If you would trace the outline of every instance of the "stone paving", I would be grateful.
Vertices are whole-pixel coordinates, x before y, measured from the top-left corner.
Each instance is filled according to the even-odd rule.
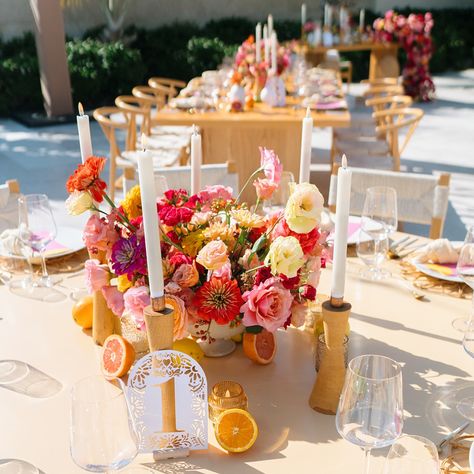
[[[437,101],[419,105],[425,111],[425,115],[402,157],[402,164],[408,171],[428,173],[446,171],[452,174],[448,215],[443,236],[456,240],[463,240],[466,225],[474,223],[474,69],[461,72],[450,73],[435,77],[437,89]],[[10,119],[0,119],[0,182],[17,177],[24,193],[47,193],[52,201],[59,222],[81,227],[83,219],[66,216],[63,210],[63,201],[66,197],[64,183],[80,158],[77,130],[74,124],[32,129],[27,128]],[[319,184],[322,178],[327,180],[329,165],[330,130],[316,129],[313,138],[313,164],[322,174],[312,173],[312,180]],[[108,156],[108,144],[97,123],[91,122],[94,149],[96,154]],[[355,106],[355,98],[363,89],[357,84],[350,87],[349,103]],[[423,232],[427,230],[406,225],[406,231]]]

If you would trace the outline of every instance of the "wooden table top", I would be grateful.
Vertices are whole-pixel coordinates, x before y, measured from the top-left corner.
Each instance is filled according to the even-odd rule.
[[[236,380],[242,384],[249,398],[249,409],[258,422],[260,434],[255,446],[249,452],[238,455],[228,455],[220,449],[209,425],[209,450],[192,453],[188,459],[153,463],[151,455],[141,455],[133,464],[138,466],[141,462],[153,467],[153,473],[252,474],[269,474],[306,473],[342,474],[363,472],[363,452],[341,438],[335,429],[335,417],[316,413],[308,406],[308,398],[315,378],[314,359],[314,338],[307,332],[294,328],[277,332],[278,348],[275,360],[269,366],[257,366],[244,357],[241,346],[231,355],[220,359],[204,359],[202,364],[210,386],[221,379]],[[436,391],[440,386],[470,380],[474,374],[474,364],[460,344],[462,335],[451,327],[451,320],[469,314],[470,301],[445,295],[428,293],[428,302],[416,301],[399,276],[398,265],[393,261],[386,263],[394,277],[382,282],[368,282],[360,279],[359,272],[363,265],[357,258],[349,258],[345,298],[352,304],[349,357],[369,353],[386,355],[402,363],[404,384],[405,433],[423,435],[436,442],[462,422],[459,415],[452,420],[446,410],[435,410]],[[70,474],[84,472],[73,463],[69,453],[69,415],[71,386],[80,379],[100,372],[99,365],[100,349],[73,321],[71,315],[72,300],[57,303],[46,303],[21,298],[10,293],[4,285],[0,289],[2,305],[0,324],[0,360],[15,359],[29,363],[59,380],[64,387],[55,397],[44,399],[34,399],[0,388],[0,458],[19,458],[34,464],[46,474]],[[331,280],[331,268],[323,270],[318,292],[328,294]],[[373,449],[373,472],[380,472],[385,453]],[[63,280],[63,285],[73,288],[82,284],[80,276]]]

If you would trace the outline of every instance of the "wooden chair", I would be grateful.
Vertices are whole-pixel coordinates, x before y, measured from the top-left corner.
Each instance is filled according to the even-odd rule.
[[[153,88],[157,88],[164,87],[168,88],[168,100],[178,95],[180,90],[186,87],[186,82],[176,79],[161,77],[151,77],[148,81],[148,85]]]
[[[400,171],[400,157],[410,140],[424,113],[421,109],[406,107],[378,111],[373,113],[373,117],[377,124],[375,129],[376,133],[376,137],[366,136],[360,136],[355,139],[349,139],[345,140],[339,139],[334,140],[331,158],[333,160],[345,153],[356,166],[363,167],[381,169],[392,169],[395,171]],[[407,131],[402,142],[400,142],[400,132],[401,128]]]
[[[1,234],[4,230],[16,228],[18,227],[18,198],[20,195],[20,184],[15,178],[7,181],[2,185],[0,185],[2,189],[2,194],[0,202],[0,232]]]
[[[229,161],[230,162],[219,164],[206,164],[201,166],[202,187],[219,184],[226,186],[230,186],[233,190],[236,197],[239,191],[239,180],[235,162]],[[156,181],[157,194],[167,189],[183,188],[190,192],[191,178],[191,166],[174,166],[170,167],[157,168],[154,170]],[[124,189],[125,193],[138,182],[136,173],[134,169],[129,168],[125,170]],[[163,185],[163,177],[166,181],[166,185]]]
[[[365,99],[377,97],[391,96],[396,95],[404,95],[404,89],[402,85],[396,84],[383,85],[375,84],[370,86],[365,92],[364,90],[363,96]]]
[[[350,209],[350,213],[354,215],[362,215],[364,203],[367,188],[374,186],[388,186],[394,188],[397,193],[398,218],[400,222],[407,222],[426,225],[430,226],[429,238],[436,239],[441,238],[448,207],[450,174],[443,173],[438,176],[414,173],[404,173],[356,168],[351,167],[352,171]],[[334,213],[336,209],[337,183],[337,174],[339,165],[333,165],[328,200],[329,209]]]

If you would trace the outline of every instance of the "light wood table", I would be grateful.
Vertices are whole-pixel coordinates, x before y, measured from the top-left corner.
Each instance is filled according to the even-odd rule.
[[[198,125],[202,131],[203,163],[223,163],[229,161],[236,161],[241,189],[247,179],[260,165],[259,146],[274,149],[283,164],[284,170],[291,171],[298,181],[300,154],[302,120],[305,114],[305,110],[297,105],[294,99],[288,97],[288,106],[280,108],[272,108],[260,103],[256,104],[253,110],[240,113],[233,113],[222,111],[216,112],[190,113],[186,111],[177,111],[166,108],[154,116],[153,123],[163,125]],[[350,114],[348,110],[328,112],[313,112],[314,127],[348,127],[350,123]],[[255,189],[250,185],[242,196],[243,201],[251,203],[255,201]]]
[[[365,42],[366,43],[344,44],[336,45],[331,47],[317,46],[314,47],[308,46],[303,47],[307,61],[314,65],[318,65],[324,60],[325,54],[329,49],[335,49],[342,53],[347,52],[366,51],[370,51],[369,76],[369,80],[386,77],[398,77],[400,74],[400,67],[397,55],[399,47],[396,43],[387,44],[383,43]]]
[[[339,437],[335,427],[335,417],[316,413],[308,406],[308,399],[315,377],[312,335],[301,330],[291,328],[277,332],[278,350],[275,360],[269,366],[257,366],[245,358],[240,347],[232,355],[218,359],[204,359],[203,364],[210,387],[217,381],[227,379],[239,381],[249,397],[249,409],[257,420],[260,432],[257,442],[251,450],[240,455],[227,455],[219,447],[209,427],[209,451],[193,453],[188,459],[158,463],[153,473],[247,474],[277,474],[302,473],[346,474],[363,472],[363,452]],[[393,278],[381,283],[370,283],[361,280],[357,274],[362,264],[356,259],[350,259],[346,286],[347,300],[352,303],[350,357],[364,353],[383,354],[403,363],[405,423],[405,433],[423,435],[438,443],[447,429],[454,429],[462,419],[452,419],[433,410],[437,387],[473,378],[474,364],[460,344],[461,334],[451,327],[453,318],[470,314],[470,301],[437,294],[428,294],[429,302],[415,300],[401,280]],[[64,385],[62,391],[51,399],[34,399],[0,388],[0,458],[18,458],[33,463],[46,474],[70,474],[83,472],[73,462],[69,453],[69,410],[71,386],[81,378],[99,373],[99,350],[71,319],[71,300],[53,304],[35,302],[14,296],[4,287],[0,287],[0,360],[15,359],[27,362],[56,378]],[[319,292],[328,294],[330,285],[331,269],[323,271]],[[384,453],[374,449],[372,473],[380,473]],[[151,463],[151,455],[141,455],[133,464]],[[79,277],[64,280],[66,285],[76,286],[81,282]],[[398,265],[391,261],[390,268],[396,274]]]

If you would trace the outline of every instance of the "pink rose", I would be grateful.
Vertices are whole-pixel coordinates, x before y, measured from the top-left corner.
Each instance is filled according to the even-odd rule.
[[[271,198],[278,185],[266,178],[257,178],[253,183],[256,189],[257,197],[261,200],[267,200]]]
[[[109,273],[107,265],[101,265],[99,260],[95,259],[89,259],[84,262],[85,272],[85,282],[88,292],[91,294],[105,286],[109,284]]]
[[[292,306],[291,307],[291,324],[296,327],[298,327],[302,326],[305,322],[306,315],[308,310],[307,306],[305,304],[299,303],[294,302]]]
[[[176,270],[172,277],[173,281],[182,287],[191,287],[197,284],[199,280],[199,274],[196,268],[194,263],[192,264],[184,263],[179,266]]]
[[[91,253],[96,253],[99,251],[103,251],[110,252],[113,245],[120,237],[115,229],[115,222],[110,215],[107,221],[95,214],[92,214],[89,218],[85,226],[83,233],[83,240],[86,246]]]
[[[150,300],[149,291],[147,287],[143,286],[133,287],[128,290],[124,294],[124,306],[126,311],[128,311],[139,329],[145,330],[145,324],[143,312],[144,308],[150,304]]]
[[[252,326],[259,325],[272,332],[283,326],[291,313],[290,309],[293,299],[291,292],[283,287],[281,283],[274,278],[270,278],[265,281],[251,290],[246,292],[242,295],[245,302],[240,311],[244,313],[243,322],[244,326]]]
[[[116,286],[104,286],[102,289],[102,293],[106,301],[106,303],[109,308],[116,316],[121,317],[124,311],[124,297],[122,293],[118,290]]]
[[[261,161],[261,167],[263,170],[267,179],[274,184],[278,186],[280,182],[283,169],[283,166],[280,161],[278,157],[274,151],[264,147],[260,147]]]
[[[178,294],[181,292],[182,288],[176,283],[172,281],[170,281],[165,285],[164,290],[166,294]]]
[[[208,270],[219,270],[222,266],[228,262],[228,250],[226,245],[223,241],[219,240],[213,240],[204,246],[199,252],[196,258],[197,263],[201,264],[203,266]]]
[[[230,261],[227,261],[223,266],[213,272],[213,276],[215,277],[231,279],[232,277],[232,273]]]

